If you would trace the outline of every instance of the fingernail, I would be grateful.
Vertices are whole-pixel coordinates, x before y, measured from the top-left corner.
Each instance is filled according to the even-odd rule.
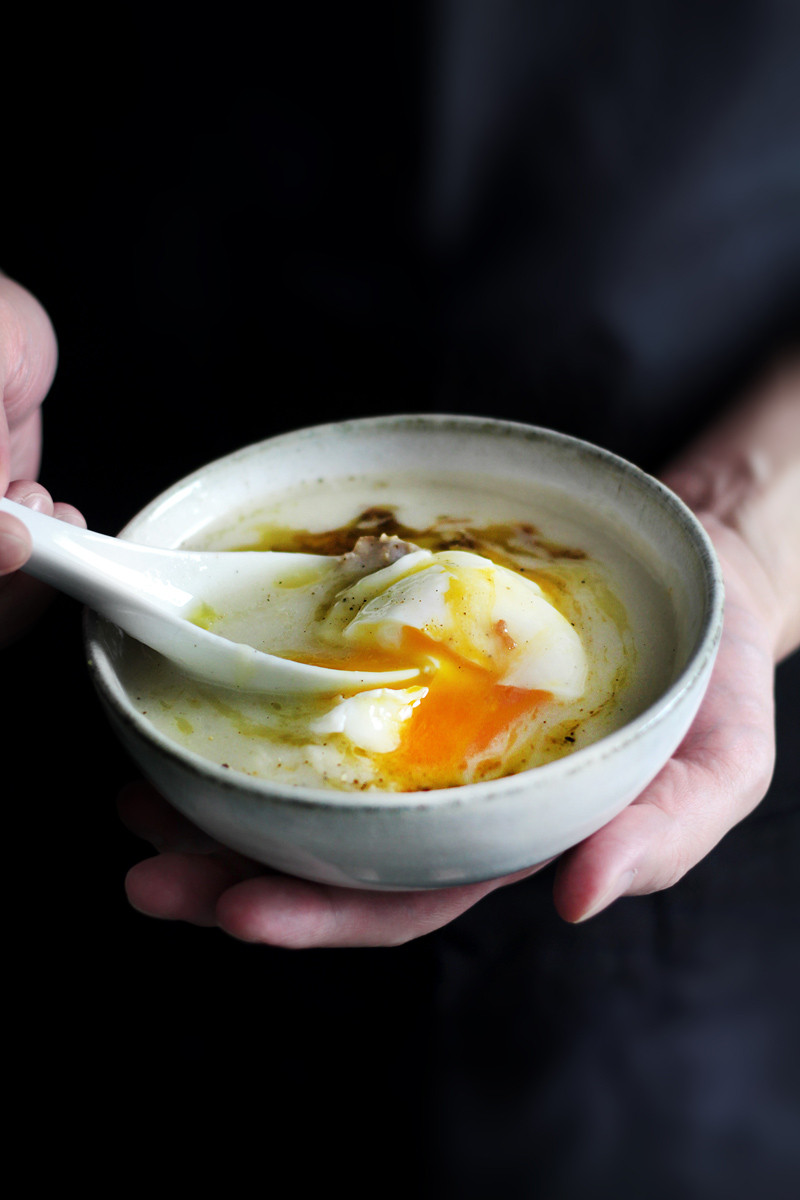
[[[626,893],[637,874],[637,869],[629,869],[622,874],[606,892],[602,894],[586,912],[576,919],[575,923],[581,923],[596,915]]]
[[[45,512],[49,507],[47,497],[40,492],[33,492],[24,497],[20,502],[23,506],[27,507],[33,511],[40,512]]]

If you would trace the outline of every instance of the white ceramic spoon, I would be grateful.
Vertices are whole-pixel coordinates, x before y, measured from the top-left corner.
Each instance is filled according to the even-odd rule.
[[[78,528],[0,497],[0,511],[8,512],[27,526],[33,541],[33,553],[23,569],[92,608],[141,642],[178,664],[188,675],[228,687],[268,692],[329,693],[406,681],[419,673],[414,669],[385,672],[360,672],[312,666],[263,652],[216,635],[192,623],[191,618],[206,604],[232,590],[278,586],[282,575],[306,568],[321,575],[335,568],[337,559],[324,556],[274,552],[202,552],[153,548]]]

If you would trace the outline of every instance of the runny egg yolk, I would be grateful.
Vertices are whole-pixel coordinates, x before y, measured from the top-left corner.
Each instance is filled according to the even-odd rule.
[[[510,773],[534,716],[546,701],[582,694],[587,664],[578,634],[544,596],[537,584],[472,553],[454,551],[439,553],[417,551],[339,591],[321,624],[329,643],[302,657],[305,662],[361,671],[416,667],[420,674],[412,686],[359,691],[339,699],[312,727],[313,734],[343,737],[351,744],[348,753],[368,755],[384,786],[403,791],[455,786],[499,773]]]
[[[376,757],[382,777],[409,791],[456,786],[467,777],[480,778],[507,750],[518,727],[534,715],[551,693],[501,684],[496,672],[474,663],[416,629],[406,628],[395,652],[388,657],[421,668],[420,682],[428,689],[423,701],[413,705],[399,724],[398,744],[389,752]],[[337,660],[337,665],[360,671],[387,665],[387,651],[361,649],[354,648],[345,661]],[[316,665],[330,665],[328,661]]]
[[[401,775],[414,790],[451,786],[460,782],[468,775],[472,761],[496,749],[496,758],[502,757],[519,723],[532,716],[549,697],[549,693],[499,684],[496,674],[430,642],[428,652],[434,653],[440,664],[429,684],[429,693],[403,725],[400,746],[391,756],[390,775]],[[408,641],[428,641],[425,635],[408,630]],[[491,756],[484,766],[494,765]]]

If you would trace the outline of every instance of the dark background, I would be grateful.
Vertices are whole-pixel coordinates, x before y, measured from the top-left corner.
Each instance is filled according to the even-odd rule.
[[[44,485],[81,508],[92,527],[113,533],[154,494],[207,460],[287,428],[351,415],[430,410],[496,415],[557,427],[606,445],[652,470],[796,338],[800,291],[798,17],[792,4],[750,4],[708,5],[483,4],[470,2],[361,9],[297,5],[258,21],[235,4],[214,15],[121,4],[103,21],[69,12],[9,37],[2,209],[6,217],[2,267],[42,299],[60,336],[60,373],[45,406]],[[550,872],[493,896],[445,931],[398,950],[291,953],[237,944],[218,932],[149,921],[127,908],[124,871],[148,851],[116,823],[113,798],[133,770],[108,733],[84,672],[78,608],[60,599],[34,633],[3,656],[4,742],[13,765],[5,796],[10,1044],[23,1060],[10,1075],[20,1134],[43,1119],[69,1173],[96,1171],[98,1141],[116,1150],[120,1171],[151,1170],[162,1150],[176,1179],[222,1164],[236,1187],[238,1163],[256,1160],[266,1187],[284,1163],[300,1181],[366,1178],[462,1196],[743,1196],[756,1178],[771,1196],[798,1179],[797,726],[800,673],[797,656],[779,670],[781,758],[770,798],[670,894],[620,903],[581,930],[562,925],[549,904]],[[367,1145],[381,1158],[377,1174],[367,1170]]]

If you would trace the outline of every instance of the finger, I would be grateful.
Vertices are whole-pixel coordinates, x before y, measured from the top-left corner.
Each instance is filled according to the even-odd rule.
[[[8,474],[11,479],[32,479],[37,477],[41,461],[42,439],[42,422],[40,409],[35,409],[22,420],[11,426],[8,432]]]
[[[46,312],[30,293],[8,277],[0,274],[0,495],[4,492],[10,478],[24,476],[33,477],[37,474],[41,449],[41,423],[40,406],[52,383],[57,363],[57,344],[52,325]]]
[[[24,574],[15,574],[27,563],[31,550],[31,537],[23,524],[7,513],[0,513],[0,629],[2,633],[0,645],[8,645],[14,641],[41,616],[53,597],[53,590],[36,579]],[[54,504],[50,495],[40,484],[22,479],[11,484],[8,490],[8,498],[33,510],[54,516],[70,524],[85,527],[84,517],[73,506],[60,503]]]
[[[136,781],[123,787],[117,802],[119,814],[126,827],[160,851],[159,856],[135,865],[128,873],[125,885],[128,898],[133,907],[144,914],[164,919],[180,920],[203,926],[216,926],[216,902],[227,889],[262,870],[259,865],[221,846],[180,814],[148,782]]]
[[[219,898],[232,886],[239,882],[247,871],[255,872],[261,869],[254,864],[244,867],[241,862],[216,855],[178,854],[168,852],[139,863],[128,872],[125,883],[127,896],[132,906],[146,915],[163,919],[180,920],[196,925],[212,927],[218,925],[217,908]]]
[[[690,730],[675,756],[640,797],[604,828],[563,857],[556,873],[553,896],[559,913],[568,921],[582,921],[603,910],[619,896],[645,894],[671,886],[699,861],[764,797],[771,778],[775,753],[773,707],[774,663],[768,625],[755,615],[753,600],[741,579],[726,560],[726,615],[718,657],[704,701]]]
[[[0,575],[15,571],[22,567],[30,555],[31,547],[31,537],[25,526],[11,515],[5,512],[0,514]],[[53,502],[48,492],[37,483],[30,481],[17,481],[8,486],[7,498],[32,510],[52,515],[53,511]]]
[[[6,276],[0,275],[0,389],[3,395],[3,404],[12,433],[22,427],[47,394],[55,373],[57,361],[57,343],[50,319],[41,305],[31,293]]]
[[[283,947],[289,949],[396,946],[431,932],[449,923],[495,889],[515,882],[541,869],[542,864],[505,878],[451,889],[413,892],[378,892],[316,884],[283,875],[253,878],[224,891],[217,904],[217,918],[221,928],[240,940]]]
[[[208,926],[217,925],[238,940],[287,948],[396,946],[430,932],[452,921],[490,892],[540,870],[540,865],[501,880],[441,891],[381,893],[318,884],[282,875],[234,854],[184,854],[168,852],[133,866],[126,877],[126,892],[133,907],[147,915]]]
[[[158,851],[190,854],[209,854],[222,850],[220,844],[199,829],[175,809],[149,784],[143,781],[135,781],[125,786],[120,793],[117,802],[118,813],[124,825],[137,836],[147,841]]]
[[[22,523],[7,513],[0,513],[0,578],[0,646],[10,645],[44,612],[52,596],[51,589],[32,577],[16,573],[26,564],[31,552],[31,536]],[[32,481],[17,481],[8,488],[8,498],[33,510],[52,515],[53,503],[48,491]]]
[[[317,884],[282,875],[222,847],[181,816],[148,783],[138,782],[125,786],[117,803],[125,826],[163,851],[160,856],[135,865],[127,875],[126,889],[131,905],[147,915],[221,928],[239,940],[289,948],[398,945],[446,924],[493,890],[542,869],[543,863],[508,877],[459,888],[425,892],[373,892]]]
[[[217,925],[239,940],[292,948],[397,945],[444,925],[496,888],[542,868],[534,867],[507,878],[456,889],[408,893],[376,893],[316,884],[275,873],[218,845],[173,809],[149,784],[138,782],[125,786],[117,802],[121,818],[128,829],[163,851],[160,856],[133,866],[126,879],[126,890],[132,906],[149,915],[209,926]]]
[[[0,576],[15,572],[24,566],[30,556],[31,550],[31,540],[30,535],[24,526],[15,518],[4,512],[0,512]]]
[[[554,883],[554,903],[559,914],[569,922],[580,922],[596,915],[622,896],[647,894],[671,886],[720,839],[708,830],[705,837],[683,824],[668,803],[660,804],[651,789],[639,801],[634,803],[600,831],[563,856],[558,865]],[[673,787],[674,772],[668,767],[656,785],[666,793]]]
[[[718,844],[722,837],[757,805],[767,791],[774,761],[774,742],[769,695],[749,724],[742,713],[736,722],[715,724],[712,714],[718,710],[719,694],[711,708],[712,717],[702,714],[679,752],[641,796],[604,828],[563,857],[557,869],[553,892],[556,907],[563,918],[574,923],[596,915],[620,896],[648,894],[672,886]]]
[[[78,509],[71,505],[63,502],[56,502],[53,507],[53,516],[57,519],[71,525],[84,529],[88,526],[82,513]]]
[[[74,506],[61,502],[54,502],[49,492],[40,484],[29,479],[18,479],[10,484],[5,495],[8,499],[32,510],[55,518],[77,527],[86,528],[85,518]],[[5,527],[15,530],[19,537],[25,537],[30,544],[30,536],[24,525],[8,513],[1,513],[0,517]]]

